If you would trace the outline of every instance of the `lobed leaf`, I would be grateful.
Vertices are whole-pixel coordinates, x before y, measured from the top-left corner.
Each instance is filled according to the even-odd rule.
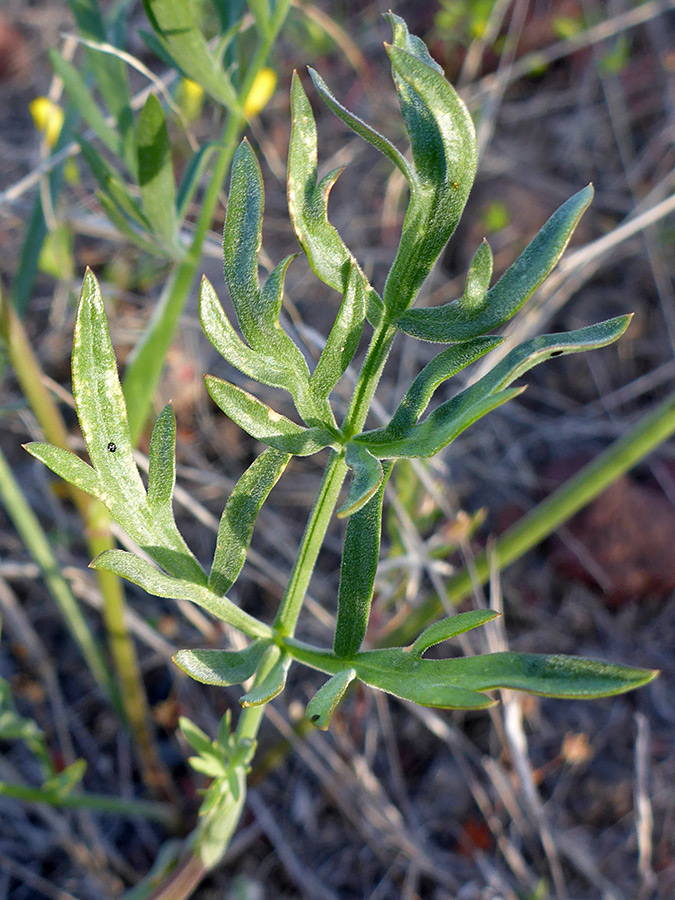
[[[400,244],[384,288],[383,299],[388,316],[395,318],[411,305],[441,251],[455,229],[465,205],[475,175],[477,156],[475,130],[467,109],[419,39],[409,34],[402,19],[389,12],[395,43],[387,47],[403,117],[410,140],[414,166],[410,203],[404,220]]]
[[[208,584],[210,590],[221,596],[227,592],[237,579],[245,560],[257,516],[264,502],[288,464],[291,455],[269,448],[253,463],[239,479],[226,503],[220,522],[214,556]]]
[[[183,578],[176,578],[166,574],[157,568],[153,564],[130,552],[115,549],[103,552],[89,565],[93,568],[113,572],[139,586],[152,595],[168,599],[187,600],[194,603],[232,626],[253,637],[269,637],[271,629],[240,609],[228,599],[215,594],[202,584],[191,583]]]
[[[172,660],[192,678],[201,683],[219,686],[230,686],[243,683],[253,676],[259,663],[269,646],[268,642],[257,640],[241,651],[210,650],[180,650],[173,655]]]
[[[317,130],[311,107],[298,76],[294,72],[291,90],[291,130],[287,168],[287,193],[289,214],[297,238],[315,274],[324,282],[345,296],[352,266],[355,266],[362,282],[369,318],[376,325],[381,315],[382,301],[370,285],[353,255],[346,246],[335,228],[328,220],[327,209],[329,193],[342,169],[333,170],[317,185]]]
[[[333,713],[339,703],[342,699],[348,687],[356,676],[356,671],[352,668],[346,668],[330,678],[314,695],[307,705],[306,712],[307,719],[322,730],[327,730]]]
[[[218,407],[244,430],[255,438],[284,453],[303,456],[312,454],[326,447],[336,448],[337,436],[321,426],[305,428],[276,412],[249,393],[226,381],[207,375],[205,379],[207,390]]]
[[[565,202],[549,219],[531,242],[497,282],[484,296],[482,302],[470,302],[465,293],[464,297],[442,306],[407,310],[396,318],[396,325],[403,331],[419,339],[444,343],[467,340],[492,330],[510,319],[524,304],[550,273],[560,259],[581,217],[590,204],[593,196],[593,187],[588,185]]]
[[[467,612],[455,614],[432,624],[423,631],[414,642],[408,650],[413,657],[422,657],[426,650],[453,637],[471,630],[497,618],[499,614],[491,610],[472,610]]]
[[[138,175],[143,213],[149,222],[153,232],[161,243],[169,247],[175,245],[178,226],[176,211],[176,196],[171,147],[164,114],[159,100],[154,94],[150,94],[140,112],[136,132],[136,147],[138,166]]]
[[[392,469],[392,463],[386,463],[378,489],[368,502],[351,516],[347,524],[342,555],[338,596],[338,609],[333,647],[335,655],[341,658],[351,657],[359,650],[367,629],[380,550],[382,511],[385,486]]]

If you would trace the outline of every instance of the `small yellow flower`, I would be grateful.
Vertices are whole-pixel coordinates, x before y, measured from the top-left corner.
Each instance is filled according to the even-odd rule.
[[[54,147],[57,142],[64,120],[64,113],[60,106],[46,97],[42,96],[36,98],[30,103],[29,108],[31,114],[35,125],[44,134],[49,147]]]
[[[180,82],[177,92],[176,98],[183,114],[189,122],[194,122],[200,115],[202,108],[204,96],[204,91],[201,85],[189,79],[185,78]]]
[[[269,68],[263,68],[258,72],[244,105],[244,114],[247,118],[251,118],[261,112],[273,95],[277,84],[277,77],[275,71]]]

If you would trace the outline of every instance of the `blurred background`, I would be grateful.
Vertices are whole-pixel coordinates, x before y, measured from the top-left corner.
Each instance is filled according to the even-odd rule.
[[[329,215],[377,289],[381,287],[397,245],[407,195],[402,175],[332,115],[303,74],[307,63],[318,69],[340,101],[406,149],[383,42],[391,38],[383,13],[392,8],[427,45],[473,113],[480,149],[477,179],[460,226],[421,293],[421,306],[445,302],[461,294],[468,262],[484,236],[495,253],[495,276],[502,273],[557,207],[589,181],[597,193],[558,269],[505,331],[514,341],[634,312],[633,324],[618,345],[540,367],[528,375],[528,392],[480,422],[427,466],[398,465],[386,510],[382,559],[367,641],[377,647],[419,609],[439,616],[449,580],[521,517],[670,395],[675,369],[675,196],[675,3],[583,0],[442,0],[438,2],[307,2],[295,0],[270,51],[268,85],[245,130],[260,158],[267,192],[262,262],[272,265],[297,247],[287,215],[285,189],[290,73],[299,70],[318,120],[320,173],[346,165],[331,195]],[[635,900],[675,896],[675,778],[673,677],[675,636],[675,461],[672,444],[664,444],[550,537],[461,601],[466,609],[489,601],[504,611],[502,626],[488,633],[489,649],[574,653],[662,670],[661,678],[636,694],[590,703],[506,696],[490,714],[422,711],[360,687],[348,694],[327,734],[306,729],[303,707],[319,683],[312,673],[295,666],[286,692],[268,708],[243,821],[223,865],[198,888],[198,898],[376,900]],[[67,1],[5,0],[0,11],[0,279],[21,318],[47,385],[78,445],[69,369],[75,304],[85,265],[93,268],[101,282],[121,367],[142,335],[176,262],[115,219],[74,137],[89,132],[49,61],[54,48],[90,83],[96,74]],[[236,690],[202,687],[181,675],[169,659],[178,646],[225,646],[233,639],[210,620],[126,585],[132,634],[148,699],[152,739],[182,818],[177,835],[163,823],[0,797],[0,899],[122,897],[148,872],[164,847],[192,826],[205,780],[186,766],[188,751],[175,732],[181,714],[213,735],[226,708],[238,709]],[[39,561],[11,515],[0,501],[0,677],[0,782],[41,786],[84,759],[84,791],[142,799],[148,788],[128,731],[85,665]],[[208,560],[224,499],[259,448],[214,407],[203,388],[202,374],[233,375],[200,332],[194,283],[169,350],[152,406],[172,401],[178,422],[178,523],[199,559]],[[36,514],[65,582],[97,639],[104,640],[100,587],[93,579],[81,521],[60,484],[19,446],[42,436],[42,426],[4,350],[0,386],[0,446],[24,499]],[[111,27],[108,40],[123,49],[131,98],[153,89],[172,100],[168,118],[173,168],[180,182],[196,152],[222,133],[224,109],[186,84],[141,34],[150,28],[141,2],[99,3]],[[320,478],[322,458],[294,459],[260,516],[249,561],[231,597],[268,621],[273,617]],[[340,302],[300,257],[289,269],[285,314],[310,357],[317,356]],[[335,610],[342,525],[335,522],[313,582],[299,635],[326,644]],[[394,408],[409,382],[438,349],[402,335],[385,371],[372,424]],[[220,247],[224,193],[203,242],[200,266],[225,300]],[[183,232],[193,235],[205,189],[198,185],[186,205]],[[217,29],[212,5],[197,2],[208,35]],[[481,634],[463,649],[483,652]],[[281,412],[291,404],[269,391]],[[349,378],[335,405],[348,401]]]

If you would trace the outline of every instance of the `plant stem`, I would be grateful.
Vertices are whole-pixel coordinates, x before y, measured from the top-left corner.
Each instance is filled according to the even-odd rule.
[[[619,478],[675,433],[675,391],[664,402],[600,455],[502,534],[494,543],[489,554],[484,551],[474,560],[472,573],[464,569],[449,579],[446,588],[445,600],[453,604],[459,603],[471,593],[473,586],[472,578],[483,585],[489,578],[491,560],[501,569],[505,568],[550,535],[576,513],[588,504]],[[439,598],[434,596],[412,612],[398,629],[387,636],[386,644],[408,644],[434,618],[443,614],[444,608]]]
[[[138,817],[159,822],[171,828],[175,828],[179,822],[175,810],[167,804],[136,800],[113,796],[87,793],[58,795],[41,788],[37,788],[19,784],[0,782],[0,795],[31,803],[40,803],[59,808],[84,809],[91,811],[126,817]]]
[[[148,418],[156,388],[160,380],[167,352],[191,290],[201,258],[203,242],[211,226],[219,200],[222,185],[235,152],[240,134],[246,122],[243,111],[246,99],[260,70],[264,65],[287,15],[291,0],[279,0],[275,7],[268,30],[258,47],[246,71],[239,93],[240,106],[229,110],[221,141],[221,147],[214,160],[211,178],[205,192],[193,235],[192,243],[184,258],[180,261],[157,306],[142,338],[134,350],[123,380],[132,443],[137,444]]]
[[[139,748],[139,755],[145,781],[152,789],[169,792],[170,778],[160,761],[149,725],[149,712],[135,649],[125,622],[126,602],[120,579],[112,573],[97,570],[96,574],[103,601],[103,615],[118,682],[112,692],[112,698],[121,712],[126,716]],[[45,386],[43,373],[18,316],[4,294],[0,290],[0,335],[4,340],[18,382],[48,441],[65,449],[69,449],[69,438],[65,423],[55,402]],[[101,502],[69,484],[67,489],[84,523],[84,533],[89,554],[93,558],[115,546],[110,529],[111,517]]]

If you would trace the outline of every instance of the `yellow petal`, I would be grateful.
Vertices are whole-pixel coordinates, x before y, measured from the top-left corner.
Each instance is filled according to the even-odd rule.
[[[199,116],[201,112],[204,96],[204,91],[201,85],[189,79],[185,78],[180,83],[177,93],[177,100],[182,111],[187,120],[191,122],[195,121]]]
[[[271,68],[263,68],[258,72],[244,105],[244,115],[249,118],[258,114],[266,105],[273,95],[276,87],[277,79],[276,73]]]
[[[58,139],[64,120],[64,113],[60,106],[46,97],[42,96],[34,99],[29,105],[29,109],[36,127],[45,134],[46,141],[50,147],[54,147]]]

